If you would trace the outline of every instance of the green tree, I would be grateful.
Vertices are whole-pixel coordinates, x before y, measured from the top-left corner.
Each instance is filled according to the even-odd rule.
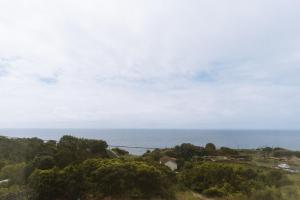
[[[182,158],[186,160],[190,160],[193,156],[201,156],[205,155],[205,151],[203,147],[196,146],[192,144],[188,143],[184,143],[178,146],[174,146],[176,147],[174,149],[177,155],[177,158]]]
[[[9,179],[10,183],[13,184],[17,184],[21,185],[25,183],[25,181],[24,170],[26,165],[23,161],[23,163],[14,164],[10,164],[3,167],[0,171],[0,180],[3,179]]]
[[[207,143],[205,147],[205,150],[209,152],[213,152],[216,151],[216,146],[212,143]]]
[[[51,156],[36,156],[33,161],[33,164],[34,168],[40,169],[44,170],[42,169],[50,169],[54,167],[55,165],[55,161],[53,157]]]
[[[90,173],[86,174],[88,181],[89,179],[94,187],[95,185],[93,193],[99,192],[105,196],[112,196],[134,198],[141,198],[139,199],[154,197],[167,197],[171,196],[171,189],[175,181],[173,173],[168,169],[163,166],[153,166],[148,164],[144,162],[128,160],[114,159],[105,159],[103,160],[89,160],[84,163],[84,171]]]
[[[126,155],[130,154],[129,153],[128,151],[118,148],[112,148],[111,150],[117,154],[121,156]]]
[[[198,192],[205,193],[210,196],[214,195],[216,196],[233,194],[234,193],[240,193],[248,195],[254,191],[263,189],[267,186],[273,186],[277,187],[288,183],[284,181],[285,177],[281,172],[277,170],[271,171],[260,170],[256,170],[250,167],[239,164],[231,164],[208,162],[203,163],[195,164],[192,168],[184,169],[182,173],[179,176],[179,182],[183,183],[187,187]]]
[[[60,171],[56,168],[52,168],[54,169],[44,170],[35,170],[29,178],[29,186],[31,190],[31,195],[30,195],[32,200],[46,200],[61,199],[64,195],[65,183],[63,177],[62,178]]]
[[[108,146],[106,142],[101,140],[94,140],[82,139],[71,136],[66,135],[61,138],[57,145],[57,152],[55,156],[56,161],[58,165],[58,166],[63,167],[67,166],[68,164],[75,163],[79,163],[89,158],[98,157],[107,157],[107,153],[106,150],[107,146]]]
[[[150,165],[144,162],[124,159],[90,159],[79,165],[70,165],[63,169],[53,168],[49,170],[35,170],[29,178],[29,185],[32,190],[31,193],[31,199],[36,200],[64,199],[77,200],[78,198],[85,199],[89,196],[91,198],[116,197],[126,199],[146,199],[154,197],[172,198],[173,193],[172,188],[175,182],[175,175],[167,167],[159,165],[156,166]]]
[[[227,147],[221,147],[218,152],[219,154],[224,155],[237,155],[240,153],[238,151]]]

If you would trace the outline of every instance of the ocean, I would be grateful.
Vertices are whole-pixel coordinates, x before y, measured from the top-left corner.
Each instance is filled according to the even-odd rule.
[[[300,130],[201,130],[195,129],[191,130],[185,129],[0,129],[0,135],[12,137],[38,137],[45,140],[53,139],[54,140],[58,140],[63,135],[71,135],[82,138],[101,139],[106,141],[109,145],[118,146],[144,147],[149,148],[158,148],[171,147],[183,143],[190,143],[202,146],[209,142],[213,143],[218,147],[224,146],[234,148],[256,148],[268,146],[273,147],[280,147],[292,150],[300,150]],[[145,152],[145,149],[137,148],[126,148],[131,154],[141,154]]]

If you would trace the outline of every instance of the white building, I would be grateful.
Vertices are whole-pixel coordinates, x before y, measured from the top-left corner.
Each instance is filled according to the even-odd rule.
[[[9,181],[9,179],[4,179],[6,180],[2,180],[1,179],[0,184],[8,183]]]
[[[161,158],[160,159],[160,164],[163,164],[168,167],[173,171],[177,169],[177,165],[176,158],[168,157],[169,156],[165,156]]]
[[[288,164],[284,163],[280,164],[279,164],[277,168],[278,168],[291,173],[299,173],[299,171],[291,168]]]
[[[277,166],[282,169],[290,169],[290,166],[288,164],[284,163],[280,164]]]

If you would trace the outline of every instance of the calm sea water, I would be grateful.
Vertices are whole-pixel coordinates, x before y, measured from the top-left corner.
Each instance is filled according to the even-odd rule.
[[[225,146],[235,148],[254,148],[266,146],[277,147],[281,147],[293,150],[300,150],[300,130],[291,131],[293,130],[169,130],[147,129],[117,129],[119,130],[111,129],[106,130],[102,129],[0,129],[0,135],[12,137],[38,137],[46,140],[51,139],[58,140],[61,136],[66,134],[84,138],[103,139],[110,145],[116,145],[163,148],[166,147],[172,147],[178,144],[185,143],[192,143],[196,145],[204,145],[210,141],[218,146]],[[141,154],[146,150],[140,149],[126,149],[135,154]]]

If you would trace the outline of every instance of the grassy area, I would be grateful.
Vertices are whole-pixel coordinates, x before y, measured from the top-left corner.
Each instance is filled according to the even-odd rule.
[[[233,163],[237,164],[239,163],[243,163],[250,167],[256,168],[261,167],[265,169],[274,169],[280,164],[284,163],[288,164],[292,168],[296,170],[300,170],[300,159],[295,156],[285,157],[281,157],[277,158],[270,155],[264,155],[259,151],[254,150],[246,152],[252,159],[248,161],[244,161],[234,160],[226,161],[226,163]],[[289,183],[276,188],[270,189],[274,195],[271,199],[286,200],[300,200],[300,173],[289,173],[282,170],[286,175],[287,179]],[[194,193],[196,192],[187,191],[185,192],[178,192],[176,196],[178,200],[183,200],[187,199],[196,200],[211,200],[211,198],[208,198],[200,194]],[[212,199],[217,200],[253,200],[257,198],[253,197],[247,197],[243,195],[233,195],[234,196],[221,197]],[[215,162],[224,162],[216,160]],[[265,198],[268,199],[268,197]],[[276,196],[277,193],[277,198]]]
[[[284,198],[284,199],[293,200],[299,200],[300,198],[300,174],[298,173],[294,174],[289,174],[288,177],[291,182],[291,184],[287,186],[281,187],[280,190]]]

